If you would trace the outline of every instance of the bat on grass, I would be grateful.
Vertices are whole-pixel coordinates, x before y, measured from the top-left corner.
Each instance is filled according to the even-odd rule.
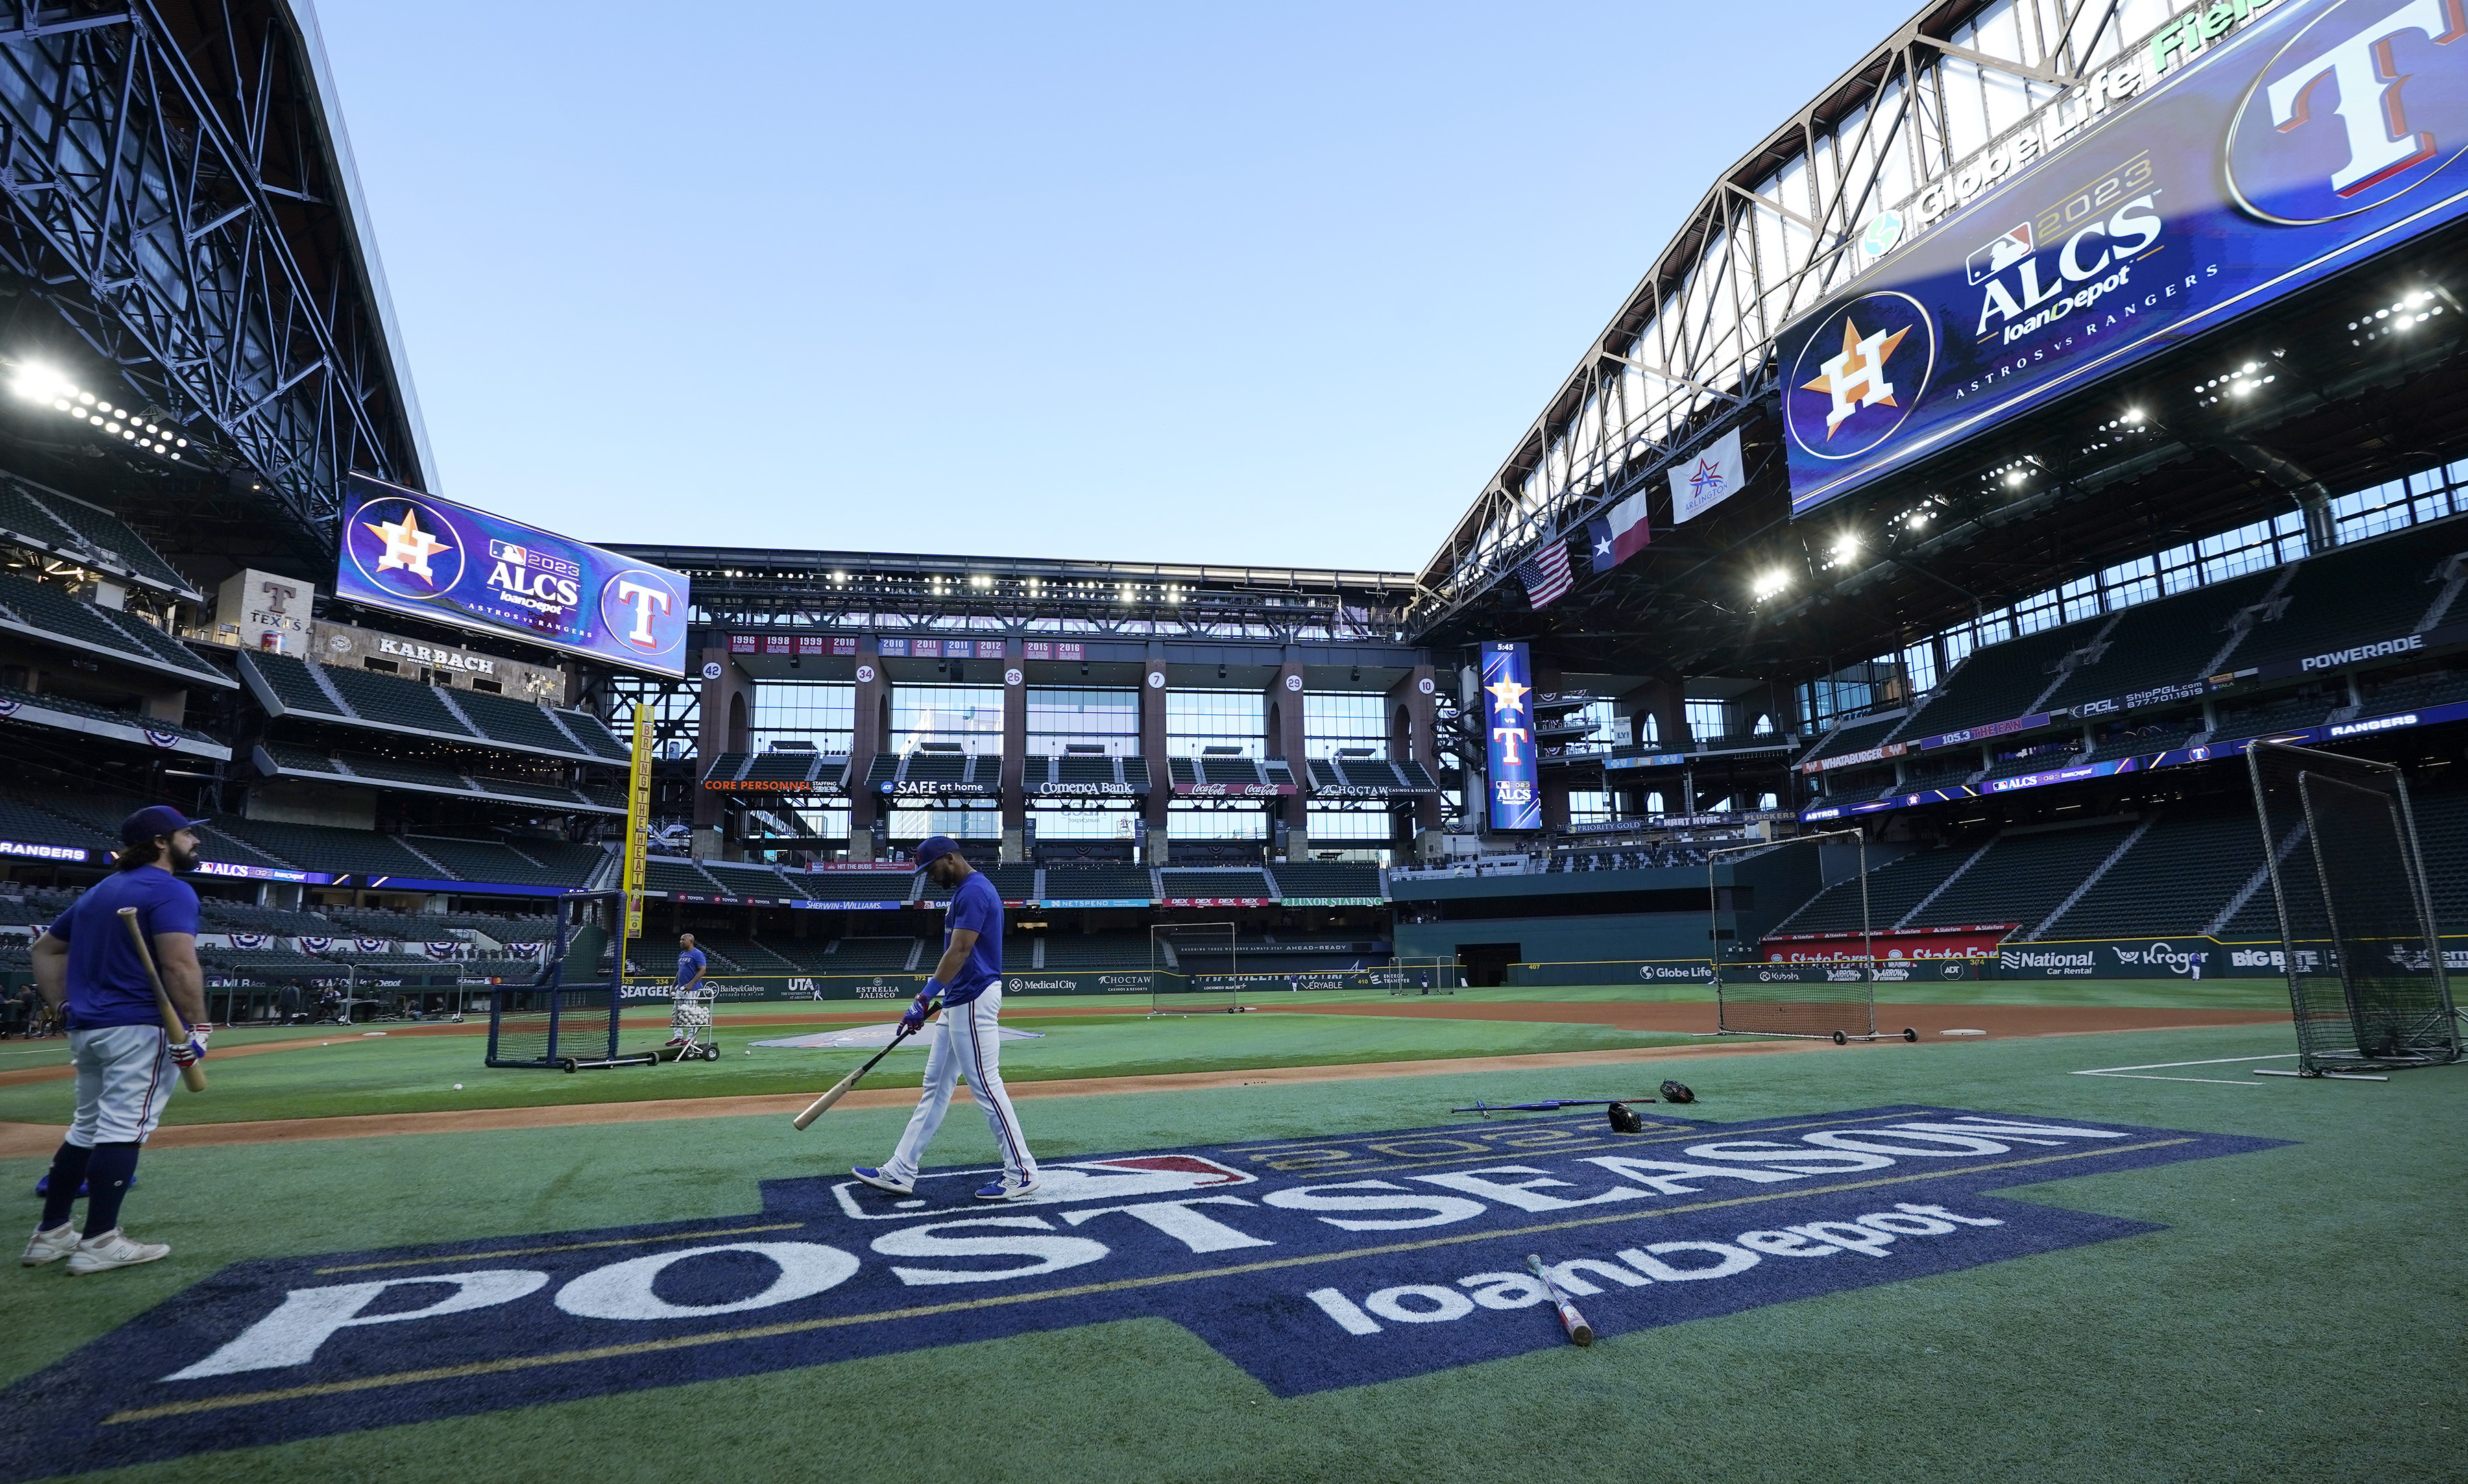
[[[1480,1101],[1469,1107],[1451,1108],[1451,1112],[1474,1111],[1487,1115],[1490,1111],[1533,1110],[1547,1111],[1572,1107],[1594,1107],[1607,1106],[1613,1102],[1632,1103],[1653,1103],[1658,1100],[1651,1095],[1616,1100],[1550,1100],[1506,1105],[1491,1105]]]
[[[792,1120],[795,1130],[803,1130],[824,1112],[831,1108],[886,1056],[912,1033],[903,1026],[880,1052],[825,1092]]]
[[[1538,1255],[1529,1254],[1526,1260],[1529,1270],[1540,1280],[1556,1309],[1559,1319],[1571,1341],[1581,1347],[1591,1346],[1594,1332],[1546,1270]]]
[[[137,907],[122,907],[118,913],[133,942],[155,998],[163,1027],[174,1044],[184,1044],[190,1039],[190,1031],[171,1003],[154,960],[150,946],[139,922]],[[206,1090],[207,1081],[201,1066],[193,1062],[181,1068],[182,1084],[191,1092]]]

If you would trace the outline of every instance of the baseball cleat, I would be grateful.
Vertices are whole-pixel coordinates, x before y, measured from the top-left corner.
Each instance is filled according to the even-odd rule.
[[[905,1197],[914,1195],[913,1185],[900,1181],[882,1173],[880,1169],[867,1167],[854,1167],[851,1172],[857,1179],[870,1186],[887,1193]]]
[[[155,1261],[167,1256],[171,1249],[168,1244],[140,1243],[127,1238],[118,1227],[100,1236],[86,1238],[69,1257],[67,1270],[70,1276],[84,1275]]]
[[[77,1250],[80,1240],[73,1222],[64,1221],[59,1225],[47,1231],[38,1229],[32,1237],[21,1258],[21,1264],[29,1267],[41,1266],[68,1256]]]
[[[975,1192],[976,1199],[987,1200],[1017,1199],[1034,1194],[1042,1188],[1041,1181],[1033,1177],[1023,1182],[1015,1184],[1008,1178],[984,1187]]]

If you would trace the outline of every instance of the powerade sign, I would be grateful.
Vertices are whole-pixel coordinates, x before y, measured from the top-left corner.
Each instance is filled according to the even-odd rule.
[[[1541,797],[1532,709],[1532,674],[1527,645],[1510,642],[1485,642],[1482,647],[1483,709],[1485,718],[1489,828],[1495,832],[1534,832],[1542,828]]]
[[[2113,374],[2460,216],[2468,202],[2468,28],[2459,0],[2309,0],[2258,16],[2169,75],[2137,103],[1954,217],[1780,337],[1784,408],[1794,514],[1802,514],[2054,396]]]
[[[764,1182],[761,1209],[681,1223],[491,1237],[470,1242],[238,1262],[9,1388],[0,1402],[0,1480],[25,1480],[394,1426],[802,1368],[1141,1317],[1177,1322],[1280,1397],[1398,1381],[1567,1343],[1525,1255],[1536,1252],[1601,1335],[1612,1336],[2164,1231],[2153,1223],[2054,1204],[2046,1182],[2276,1148],[2276,1141],[2067,1119],[1907,1107],[1721,1125],[1652,1118],[1641,1134],[1614,1134],[1595,1116],[1131,1153],[1047,1164],[1040,1194],[993,1210],[971,1197],[984,1170],[933,1170],[903,1199],[831,1175]]]
[[[446,500],[354,474],[342,529],[335,592],[340,598],[459,626],[482,628],[626,667],[682,676],[689,586],[686,576]]]

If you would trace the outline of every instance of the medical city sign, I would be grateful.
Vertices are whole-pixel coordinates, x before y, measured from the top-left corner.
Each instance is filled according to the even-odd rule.
[[[354,474],[341,534],[336,590],[338,597],[460,626],[479,628],[627,667],[682,675],[690,586],[686,576],[447,500]]]
[[[2468,0],[2304,0],[2258,12],[2173,66],[2136,100],[1986,194],[1782,334],[1783,407],[1794,515],[1809,511],[2028,408],[2208,331],[2468,212]]]

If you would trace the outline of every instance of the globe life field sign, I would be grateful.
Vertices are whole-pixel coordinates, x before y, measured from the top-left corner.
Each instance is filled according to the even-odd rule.
[[[2468,213],[2468,5],[2461,0],[2284,0],[2168,72],[2137,101],[1905,247],[1780,336],[1783,411],[1794,514],[1802,514],[2038,403],[2090,384]]]
[[[690,584],[686,576],[456,503],[355,474],[341,533],[336,591],[341,598],[461,627],[482,629],[631,668],[682,675]]]

